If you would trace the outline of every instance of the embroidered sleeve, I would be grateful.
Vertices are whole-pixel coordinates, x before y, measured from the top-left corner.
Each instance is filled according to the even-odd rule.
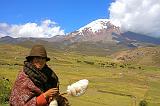
[[[46,100],[46,99],[42,93],[41,95],[37,97],[36,102],[37,102],[37,106],[47,106],[48,104]]]
[[[25,73],[21,72],[18,76],[15,83],[11,93],[10,100],[10,105],[13,106],[36,106],[36,102],[37,96],[39,96],[41,94],[41,90],[34,85],[33,83],[28,77]]]

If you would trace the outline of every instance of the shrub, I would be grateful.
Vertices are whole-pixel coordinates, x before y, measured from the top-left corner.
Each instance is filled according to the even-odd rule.
[[[80,63],[82,61],[78,60],[77,59],[77,63]]]
[[[143,100],[141,102],[140,100],[139,106],[147,106],[147,101]]]
[[[0,104],[7,103],[9,101],[9,97],[11,90],[11,84],[9,80],[9,79],[4,78],[0,78]]]
[[[87,64],[94,65],[94,62],[87,61],[83,61]]]

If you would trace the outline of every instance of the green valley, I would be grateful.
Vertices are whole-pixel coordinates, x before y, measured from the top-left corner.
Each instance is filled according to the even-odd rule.
[[[67,86],[81,79],[88,79],[89,83],[88,88],[85,94],[79,97],[73,97],[65,94],[69,101],[72,106],[131,106],[139,106],[140,101],[145,100],[149,106],[160,106],[160,66],[159,68],[156,62],[156,65],[146,65],[141,62],[141,64],[136,64],[137,60],[135,61],[123,62],[119,61],[115,61],[114,56],[106,55],[108,56],[100,56],[83,54],[72,51],[67,52],[61,51],[55,49],[47,48],[48,56],[52,59],[47,64],[56,72],[59,77],[60,81],[60,89],[61,93],[66,92]],[[28,48],[16,45],[10,45],[2,44],[0,47],[0,83],[1,81],[0,88],[0,101],[3,106],[8,106],[8,100],[11,89],[14,82],[18,73],[23,67],[23,62],[28,54],[30,49]],[[152,60],[147,55],[146,60],[148,61]],[[143,57],[143,61],[145,62],[145,57]],[[158,58],[154,59],[159,62]],[[156,57],[159,57],[160,55],[156,55]]]

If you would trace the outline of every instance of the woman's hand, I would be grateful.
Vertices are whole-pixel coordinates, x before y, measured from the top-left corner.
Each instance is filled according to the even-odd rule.
[[[56,98],[56,97],[59,93],[59,92],[58,88],[52,88],[43,93],[46,99],[49,101],[55,98]]]

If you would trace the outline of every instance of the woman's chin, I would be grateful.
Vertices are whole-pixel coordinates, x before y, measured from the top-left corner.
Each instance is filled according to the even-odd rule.
[[[35,67],[40,70],[44,67],[41,66],[37,66]]]

